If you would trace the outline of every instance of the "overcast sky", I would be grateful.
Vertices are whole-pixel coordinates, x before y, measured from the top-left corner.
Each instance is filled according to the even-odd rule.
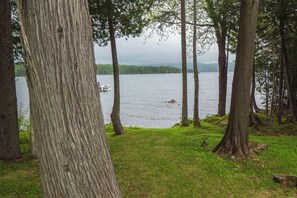
[[[172,35],[165,41],[159,41],[160,38],[156,36],[153,38],[149,38],[145,39],[145,37],[131,38],[127,40],[123,39],[117,39],[117,45],[119,64],[142,65],[166,65],[174,63],[178,64],[181,63],[181,56],[180,45],[181,47],[180,35]],[[111,52],[110,45],[104,47],[100,47],[96,44],[95,51],[96,63],[111,63]],[[215,46],[204,55],[198,57],[198,62],[208,63],[212,63],[217,62],[217,47]]]

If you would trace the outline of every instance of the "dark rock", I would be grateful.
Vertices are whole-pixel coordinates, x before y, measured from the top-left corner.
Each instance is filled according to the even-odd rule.
[[[175,103],[177,102],[173,99],[169,101],[167,102],[169,103]]]

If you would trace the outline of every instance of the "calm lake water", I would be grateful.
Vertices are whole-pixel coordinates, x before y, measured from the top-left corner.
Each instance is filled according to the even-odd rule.
[[[126,126],[136,126],[157,128],[170,127],[179,121],[181,116],[181,96],[182,92],[181,85],[182,79],[180,74],[147,74],[143,75],[120,75],[121,95],[121,116],[122,124]],[[200,110],[200,117],[203,118],[208,115],[216,114],[218,102],[218,72],[201,72],[199,76],[200,78],[200,102],[199,106]],[[17,92],[18,106],[21,106],[25,109],[29,108],[29,98],[26,80],[24,77],[18,77],[16,82]],[[113,100],[113,90],[100,94],[105,123],[110,123],[110,114],[112,110]],[[188,74],[188,99],[189,117],[193,117],[193,108],[194,88],[193,73]],[[113,86],[113,79],[112,75],[98,75],[97,79],[102,84],[109,84]],[[229,109],[233,72],[228,72],[228,79],[227,106],[227,112]],[[168,103],[171,99],[175,99],[176,103]]]

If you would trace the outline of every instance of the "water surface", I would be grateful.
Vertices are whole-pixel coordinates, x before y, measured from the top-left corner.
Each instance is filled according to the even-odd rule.
[[[182,81],[181,74],[141,74],[137,75],[120,75],[121,101],[121,114],[122,124],[126,126],[132,126],[153,127],[158,128],[165,127],[169,127],[180,121],[181,113],[181,109]],[[200,117],[203,118],[208,115],[216,114],[218,102],[218,72],[202,72],[199,74],[200,82],[200,97],[199,109]],[[26,81],[24,77],[18,77],[16,82],[17,88],[18,107],[23,106],[25,109],[29,107],[28,91]],[[105,123],[110,123],[110,114],[112,110],[113,100],[113,88],[110,92],[100,93]],[[188,101],[189,117],[193,117],[194,81],[192,72],[188,76]],[[227,104],[227,111],[229,111],[230,98],[233,75],[233,72],[228,72],[228,79]],[[97,75],[97,79],[102,84],[109,84],[113,86],[113,79],[112,75]],[[175,103],[169,103],[167,102],[173,99],[177,102]]]

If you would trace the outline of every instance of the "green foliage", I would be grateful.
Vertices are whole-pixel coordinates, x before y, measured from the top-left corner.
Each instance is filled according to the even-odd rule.
[[[19,132],[29,132],[30,130],[30,122],[28,116],[28,109],[24,109],[23,105],[22,107],[21,105],[18,109],[18,120],[19,128]]]
[[[297,33],[296,29],[297,21],[297,1],[293,0],[283,0],[279,1],[273,0],[264,0],[260,3],[257,30],[257,36],[255,60],[255,65],[258,88],[256,89],[260,92],[265,93],[269,104],[272,103],[272,107],[278,107],[276,97],[271,101],[273,90],[279,96],[279,89],[281,74],[281,50],[280,27],[280,18],[285,15],[285,22],[284,26],[285,36],[285,42],[288,58],[288,73],[292,76],[289,80],[292,85],[295,99],[297,99],[297,70],[296,63],[297,59],[296,55],[297,45]],[[283,88],[287,90],[287,87]],[[286,79],[283,80],[286,82]]]
[[[147,12],[150,8],[153,1],[151,0],[147,1],[139,0],[117,1],[113,0],[89,0],[89,8],[92,21],[93,33],[93,37],[95,42],[100,45],[103,46],[107,45],[109,38],[109,31],[108,18],[112,19],[115,31],[115,37],[117,38],[133,36],[133,37],[138,36],[142,33],[143,29],[148,23],[148,18],[145,17]]]
[[[16,64],[15,65],[15,76],[25,76],[25,72],[24,65],[23,63],[18,63]]]
[[[22,106],[18,108],[18,115],[19,133],[19,137],[21,153],[25,156],[29,156],[30,154],[31,149],[30,142],[30,122],[28,116],[28,109],[24,109]]]
[[[12,7],[11,8],[12,26],[13,36],[13,45],[14,61],[17,62],[22,62],[23,60],[23,51],[21,43],[21,37],[20,39],[21,32],[20,34],[21,30],[20,23],[17,11],[17,5],[16,0],[12,0],[11,3]]]
[[[253,131],[250,140],[257,143],[268,144],[268,151],[262,151],[255,156],[258,160],[249,159],[242,161],[233,160],[222,158],[210,151],[220,140],[225,129],[211,122],[226,118],[224,117],[211,116],[202,121],[202,127],[198,129],[192,127],[175,127],[167,129],[145,129],[137,127],[125,127],[126,134],[115,137],[111,125],[106,126],[109,144],[116,173],[123,197],[210,197],[218,197],[225,195],[232,197],[295,197],[297,192],[295,188],[283,187],[273,182],[272,175],[276,173],[281,173],[291,175],[297,175],[297,163],[293,160],[297,158],[296,136],[279,136],[256,135],[257,131]],[[37,160],[21,160],[9,163],[0,162],[0,197],[41,197],[41,190]],[[275,119],[259,115],[264,124],[259,130],[263,131],[282,130],[285,128],[276,128]],[[23,133],[20,140],[25,145],[29,145],[28,134]],[[296,132],[297,124],[284,125]],[[208,149],[202,148],[201,143],[205,140],[208,144]]]
[[[20,132],[19,134],[20,144],[30,144],[30,133],[28,132]]]
[[[152,66],[139,66],[125,65],[121,65],[120,64],[119,69],[120,74],[149,74],[168,73],[179,73],[182,71],[178,68],[177,68],[166,66],[158,66],[160,67]],[[97,67],[97,74],[113,74],[112,65],[108,64],[98,64]]]

